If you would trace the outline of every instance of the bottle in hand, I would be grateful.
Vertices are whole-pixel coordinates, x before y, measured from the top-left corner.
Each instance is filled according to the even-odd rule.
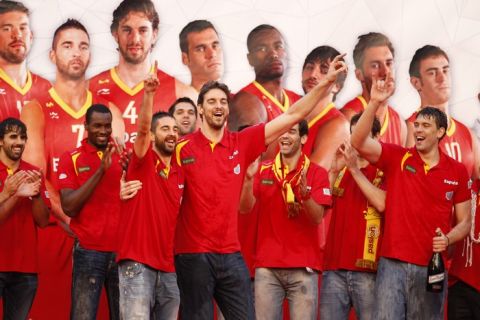
[[[434,252],[431,258],[428,266],[427,281],[427,291],[434,292],[438,293],[443,291],[445,275],[445,268],[443,258],[440,252]],[[437,233],[438,237],[442,234]]]

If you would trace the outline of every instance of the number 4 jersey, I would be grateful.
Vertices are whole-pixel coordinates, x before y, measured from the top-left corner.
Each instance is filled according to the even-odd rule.
[[[106,100],[113,103],[121,111],[125,126],[125,142],[127,147],[132,147],[135,140],[137,127],[138,112],[142,102],[144,89],[144,85],[143,81],[138,84],[132,89],[122,81],[118,75],[114,67],[97,75],[90,79],[90,89],[93,93],[102,97]],[[153,112],[162,111],[168,111],[168,108],[175,102],[176,98],[175,78],[167,74],[160,70],[156,70],[160,85],[155,94]]]

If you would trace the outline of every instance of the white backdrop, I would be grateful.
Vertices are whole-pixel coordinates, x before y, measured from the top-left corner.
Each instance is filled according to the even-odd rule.
[[[475,118],[480,117],[480,106],[476,96],[480,89],[480,0],[472,0],[296,0],[153,0],[160,15],[160,36],[154,52],[154,58],[158,60],[161,68],[186,83],[190,82],[188,69],[181,63],[178,35],[185,24],[194,19],[208,19],[217,27],[224,51],[225,67],[224,80],[234,93],[253,79],[254,74],[246,59],[246,36],[258,24],[266,23],[274,25],[283,33],[288,46],[289,64],[286,79],[286,87],[300,93],[301,68],[306,54],[316,46],[327,44],[347,53],[350,70],[345,87],[337,99],[337,105],[341,106],[360,92],[360,87],[354,76],[352,53],[358,35],[372,31],[378,31],[388,35],[395,47],[397,90],[391,104],[405,117],[409,116],[419,104],[418,96],[409,83],[408,65],[416,49],[426,44],[439,45],[450,55],[453,83],[451,105],[452,114],[468,125],[472,125]],[[47,58],[54,29],[68,18],[73,17],[84,23],[90,33],[93,56],[88,73],[89,77],[116,64],[118,60],[116,45],[109,31],[113,11],[121,0],[25,0],[24,2],[32,11],[31,20],[34,33],[34,44],[29,57],[30,68],[50,80],[55,79],[54,67]]]

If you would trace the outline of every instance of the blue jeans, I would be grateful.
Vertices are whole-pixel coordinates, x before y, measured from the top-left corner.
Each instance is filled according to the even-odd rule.
[[[324,271],[322,279],[322,285],[320,293],[320,319],[344,320],[348,319],[352,305],[359,320],[367,320],[372,319],[373,308],[375,301],[375,273],[349,271],[341,270],[335,271]]]
[[[255,307],[257,320],[270,319],[283,319],[283,303],[286,298],[288,302],[290,319],[309,320],[316,320],[318,307],[318,273],[314,271],[310,272],[303,268],[256,268],[255,273]]]
[[[29,311],[32,305],[35,295],[37,287],[37,274],[14,272],[0,272],[0,295],[3,299],[3,320],[23,320],[27,319]]]
[[[73,320],[95,320],[96,318],[102,288],[105,285],[108,300],[110,315],[110,319],[119,319],[119,300],[118,277],[118,267],[115,261],[115,254],[111,252],[103,252],[83,249],[77,241],[74,247],[72,285],[71,309],[70,318]]]
[[[213,316],[213,300],[214,298],[222,312],[226,320],[237,319],[249,319],[253,320],[255,318],[251,285],[250,275],[245,263],[240,252],[227,254],[206,253],[184,254],[179,254],[175,256],[175,265],[177,273],[181,299],[180,312],[180,318],[187,320],[205,319],[210,320]]]
[[[159,271],[141,263],[129,260],[124,260],[119,263],[120,293],[120,311],[121,319],[130,320],[150,319],[165,320],[176,320],[177,318],[180,301],[180,297],[175,273]]]
[[[380,258],[377,272],[376,285],[376,293],[377,301],[375,305],[373,319],[383,320],[408,319],[414,319],[431,320],[435,319],[444,320],[444,312],[443,304],[445,299],[447,288],[447,277],[445,277],[444,287],[444,291],[440,293],[426,292],[427,271],[427,267],[420,266],[391,259],[385,258]]]

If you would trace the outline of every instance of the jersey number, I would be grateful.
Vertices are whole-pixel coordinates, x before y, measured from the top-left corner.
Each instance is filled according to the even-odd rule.
[[[447,141],[444,145],[448,155],[452,158],[458,161],[458,162],[462,162],[462,155],[460,145],[458,142],[453,142],[447,143]]]
[[[83,141],[84,132],[85,134],[85,129],[84,125],[78,124],[74,125],[72,125],[72,133],[77,134],[78,134],[77,137],[76,147],[79,147],[81,144],[82,139]]]
[[[136,122],[136,118],[137,120],[138,116],[136,112],[136,108],[134,107],[135,101],[132,100],[127,106],[124,112],[123,113],[122,117],[126,119],[130,119],[130,122],[133,126]]]

